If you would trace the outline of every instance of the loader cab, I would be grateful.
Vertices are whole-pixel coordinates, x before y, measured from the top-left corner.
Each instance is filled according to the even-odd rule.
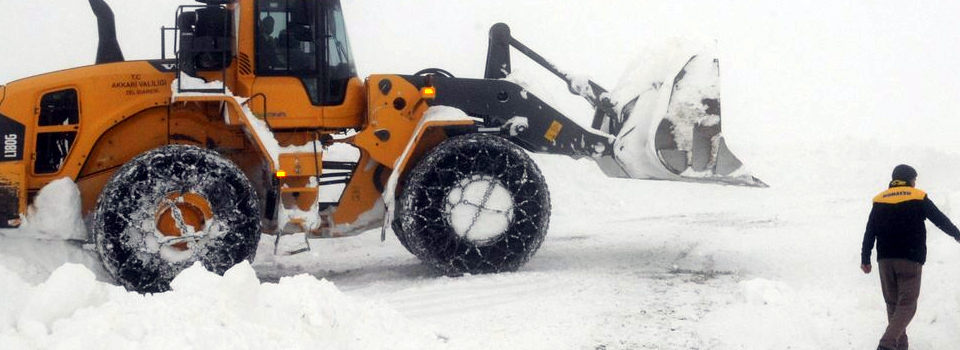
[[[357,75],[346,31],[343,15],[339,1],[335,0],[320,1],[316,0],[256,0],[255,23],[256,76],[261,77],[294,77],[300,80],[313,106],[336,106],[343,103],[347,95],[348,82]]]

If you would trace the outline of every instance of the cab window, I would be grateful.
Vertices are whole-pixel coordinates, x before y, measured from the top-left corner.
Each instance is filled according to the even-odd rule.
[[[65,89],[44,94],[39,101],[37,131],[35,150],[34,174],[52,174],[60,171],[75,141],[80,120],[78,97],[77,90],[73,89]]]
[[[318,53],[315,37],[315,29],[317,25],[317,2],[300,0],[261,0],[258,5],[259,9],[257,17],[257,70],[259,75],[282,75],[291,76],[316,75],[317,71]]]
[[[357,75],[348,38],[342,11],[339,3],[333,2],[326,7],[324,19],[326,30],[324,36],[327,41],[326,47],[327,67],[326,82],[327,93],[325,97],[325,104],[341,104],[346,96],[346,88],[349,80]]]
[[[294,76],[300,79],[313,105],[329,106],[342,104],[345,98],[348,81],[357,75],[346,33],[346,28],[339,1],[271,0],[260,0],[257,5],[256,24],[257,37],[256,42],[257,74],[261,76]]]

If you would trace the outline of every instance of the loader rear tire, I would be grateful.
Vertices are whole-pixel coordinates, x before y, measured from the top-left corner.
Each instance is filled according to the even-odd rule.
[[[129,290],[144,293],[162,292],[170,289],[169,283],[181,271],[199,261],[210,271],[221,274],[236,264],[254,257],[259,239],[261,224],[258,198],[249,180],[234,164],[212,151],[191,146],[169,145],[142,154],[127,163],[115,173],[100,195],[94,215],[93,234],[97,250],[107,271],[121,284]]]
[[[536,252],[545,238],[549,222],[550,204],[548,188],[540,171],[531,158],[519,147],[500,137],[482,134],[471,134],[446,140],[431,151],[409,174],[398,202],[392,226],[402,245],[428,265],[449,276],[515,271],[524,265]]]

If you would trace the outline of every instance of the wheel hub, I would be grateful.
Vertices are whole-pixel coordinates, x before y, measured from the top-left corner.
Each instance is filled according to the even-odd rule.
[[[474,175],[473,177],[461,180],[460,184],[449,192],[445,199],[445,217],[457,235],[475,242],[484,242],[491,241],[507,231],[514,217],[514,203],[511,192],[498,180],[491,176]]]
[[[209,202],[199,194],[175,192],[167,195],[158,207],[156,214],[156,229],[161,234],[158,238],[161,245],[168,245],[180,251],[189,250],[188,241],[200,239],[208,222],[214,217]]]

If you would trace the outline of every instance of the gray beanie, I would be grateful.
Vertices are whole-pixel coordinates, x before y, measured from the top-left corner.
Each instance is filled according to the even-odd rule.
[[[902,164],[895,167],[892,174],[892,180],[912,181],[916,179],[918,174],[914,168],[908,165]]]

